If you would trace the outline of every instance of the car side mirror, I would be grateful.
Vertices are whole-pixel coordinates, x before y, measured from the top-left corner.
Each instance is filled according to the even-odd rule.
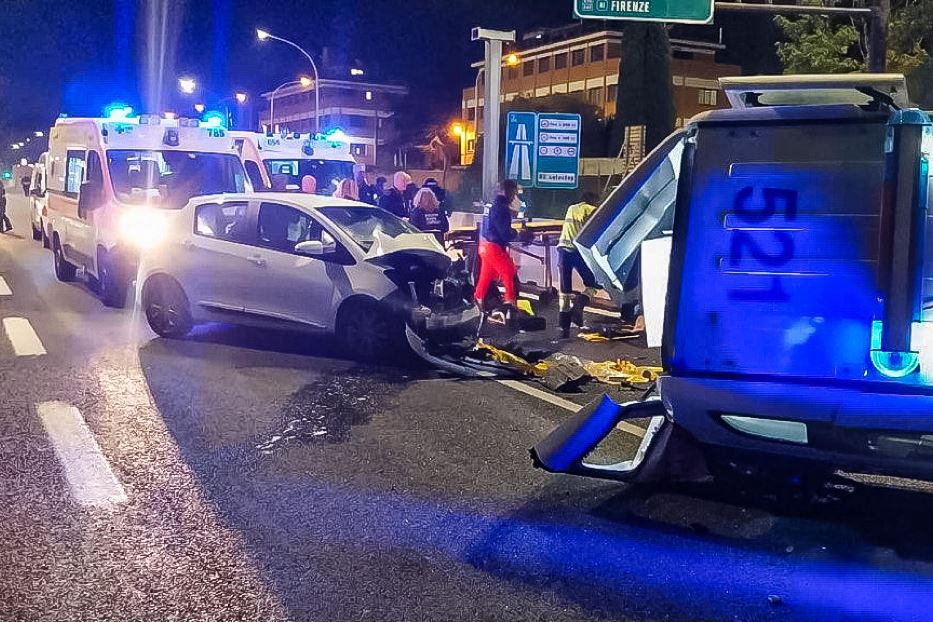
[[[332,242],[327,243],[317,240],[301,241],[295,245],[295,252],[302,255],[315,257],[332,254],[336,252],[336,244]]]
[[[101,191],[101,187],[94,181],[88,180],[81,183],[79,193],[78,209],[79,213],[86,213],[100,207]]]

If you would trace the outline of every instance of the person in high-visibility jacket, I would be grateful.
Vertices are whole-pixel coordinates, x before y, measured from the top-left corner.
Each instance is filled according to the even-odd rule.
[[[569,337],[570,328],[576,311],[578,316],[577,324],[582,323],[582,308],[594,294],[598,286],[594,275],[584,261],[573,242],[585,223],[597,208],[598,197],[594,192],[586,191],[581,194],[580,202],[569,206],[565,216],[558,247],[559,285],[559,321],[562,338]],[[574,309],[573,274],[574,270],[579,274],[585,287],[583,299],[578,301],[577,309]]]

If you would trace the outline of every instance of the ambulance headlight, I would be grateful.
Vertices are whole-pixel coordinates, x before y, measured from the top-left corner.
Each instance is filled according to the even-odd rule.
[[[164,240],[166,233],[166,225],[164,215],[158,212],[146,209],[139,209],[126,212],[121,217],[119,223],[119,230],[122,240],[126,243],[142,250],[153,248]]]

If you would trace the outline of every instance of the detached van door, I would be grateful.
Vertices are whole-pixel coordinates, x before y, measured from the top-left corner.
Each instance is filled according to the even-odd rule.
[[[685,132],[680,131],[671,135],[650,153],[623,181],[586,223],[575,241],[583,259],[591,269],[602,287],[606,290],[617,305],[625,304],[637,295],[639,250],[642,242],[668,235],[673,227],[674,212],[684,144]]]

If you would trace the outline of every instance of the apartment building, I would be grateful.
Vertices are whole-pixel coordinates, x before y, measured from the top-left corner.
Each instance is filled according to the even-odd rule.
[[[260,114],[260,123],[264,131],[271,127],[275,131],[311,132],[315,130],[315,89],[320,87],[320,127],[323,132],[338,128],[351,137],[351,151],[358,163],[373,165],[381,149],[393,149],[392,140],[394,134],[393,117],[410,91],[404,84],[367,81],[363,78],[343,80],[322,78],[317,85],[313,83],[303,86],[296,82],[262,94],[266,103]]]
[[[502,101],[511,101],[517,97],[534,98],[560,93],[577,94],[601,110],[607,118],[615,115],[618,96],[618,73],[622,52],[622,33],[614,30],[602,30],[580,34],[576,28],[567,28],[531,33],[508,52],[503,63]],[[672,84],[677,126],[701,111],[728,106],[719,88],[717,77],[741,74],[741,67],[716,62],[715,53],[725,48],[719,43],[672,38]],[[480,61],[471,65],[478,71],[475,85],[463,89],[461,116],[464,130],[461,143],[461,164],[471,164],[475,152],[476,136],[484,131],[484,63]]]

